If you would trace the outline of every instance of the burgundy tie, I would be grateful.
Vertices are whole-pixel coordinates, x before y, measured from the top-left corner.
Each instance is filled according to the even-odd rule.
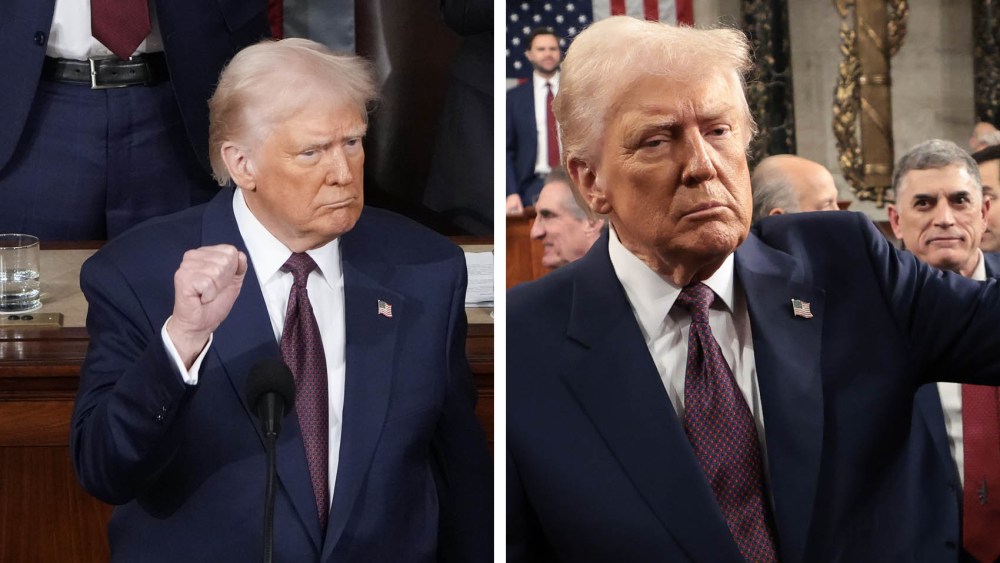
[[[557,130],[556,121],[552,108],[554,98],[552,86],[550,82],[546,82],[547,93],[546,100],[547,133],[548,153],[548,161],[550,168],[554,168],[560,165],[560,155]]]
[[[963,548],[979,561],[992,563],[1000,557],[1000,419],[998,413],[998,390],[994,387],[971,385],[962,385],[962,407],[964,470],[963,522]]]
[[[708,286],[698,283],[684,288],[677,300],[678,305],[688,310],[692,319],[689,332],[684,398],[685,406],[684,427],[695,454],[706,476],[734,539],[746,561],[760,562],[777,560],[774,536],[764,495],[763,474],[760,447],[752,416],[708,323],[708,309],[716,296]]]
[[[147,0],[91,0],[91,16],[92,36],[97,39],[117,56],[122,59],[128,59],[142,42],[149,34],[151,30]]]
[[[321,530],[325,530],[329,508],[328,461],[329,406],[326,361],[320,334],[307,293],[307,281],[309,274],[317,266],[312,258],[304,253],[293,253],[281,269],[292,274],[294,279],[288,302],[280,345],[282,357],[291,370],[296,382],[295,406],[305,447],[307,460],[312,482]]]

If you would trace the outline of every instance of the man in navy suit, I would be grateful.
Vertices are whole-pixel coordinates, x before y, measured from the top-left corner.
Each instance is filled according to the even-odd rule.
[[[1000,476],[1000,434],[989,432],[982,435],[996,456],[979,463],[968,463],[982,443],[970,424],[974,424],[982,394],[991,407],[993,421],[997,419],[997,388],[946,382],[922,385],[916,394],[911,435],[911,471],[907,499],[915,504],[910,508],[919,514],[916,555],[920,561],[995,561],[999,555],[996,529],[984,529],[975,525],[963,526],[963,510],[977,508],[982,471]],[[916,257],[927,264],[977,280],[1000,277],[1000,256],[981,252],[980,246],[991,201],[985,198],[979,170],[974,159],[954,142],[934,139],[915,146],[901,158],[894,172],[893,185],[897,202],[888,206],[888,216],[893,232]],[[972,415],[965,403],[972,401]]]
[[[277,487],[274,514],[275,561],[489,561],[492,556],[491,470],[484,435],[474,415],[475,392],[465,355],[465,263],[461,251],[439,235],[393,214],[363,206],[363,138],[376,85],[368,63],[357,57],[333,54],[314,41],[291,39],[257,44],[238,54],[224,72],[211,102],[211,160],[220,183],[235,182],[206,205],[148,222],[107,245],[84,264],[80,282],[89,304],[88,323],[91,345],[83,368],[72,424],[71,448],[78,477],[89,493],[117,506],[108,529],[114,561],[253,561],[261,555],[266,463],[262,436],[244,394],[248,372],[262,358],[281,356],[292,365],[298,389],[294,411],[286,416],[277,446]],[[326,377],[311,380],[321,391],[305,393],[298,360],[306,356]],[[293,328],[305,323],[319,336],[320,346],[296,347]],[[324,396],[314,417],[306,418],[303,400]],[[311,274],[290,273],[296,262],[313,264]]]
[[[554,129],[554,122],[550,124],[547,115],[547,100],[559,93],[559,67],[562,55],[559,44],[559,39],[550,28],[537,28],[529,35],[525,55],[534,68],[531,79],[507,92],[506,107],[506,211],[508,215],[521,215],[525,206],[532,205],[541,190],[545,176],[558,164],[558,150],[552,155],[550,149],[550,131]]]
[[[6,0],[0,8],[0,75],[6,78],[0,92],[0,204],[0,223],[7,232],[28,232],[47,239],[100,240],[111,238],[147,218],[167,214],[209,200],[216,192],[208,160],[208,103],[222,66],[240,49],[269,35],[265,0],[235,0],[220,2],[197,0],[158,1],[150,6],[148,33],[127,46],[104,45],[91,26],[91,0],[64,2],[53,0]]]
[[[919,385],[939,379],[995,384],[1000,382],[1000,288],[939,271],[892,247],[863,214],[807,213],[765,218],[750,231],[751,191],[745,152],[754,131],[740,78],[751,66],[746,38],[736,30],[700,30],[615,16],[595,23],[576,38],[565,59],[555,111],[560,123],[564,159],[575,185],[594,212],[608,215],[611,228],[584,258],[508,293],[508,320],[508,376],[507,427],[508,561],[906,561],[914,559],[916,522],[894,484],[907,474],[906,451],[914,394]]]

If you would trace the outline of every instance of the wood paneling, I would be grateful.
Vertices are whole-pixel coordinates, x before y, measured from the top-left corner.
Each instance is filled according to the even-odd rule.
[[[543,250],[541,242],[530,238],[530,229],[535,216],[534,208],[528,207],[525,211],[525,215],[520,217],[506,217],[506,287],[510,288],[520,283],[536,279],[546,274],[549,270],[541,265]]]

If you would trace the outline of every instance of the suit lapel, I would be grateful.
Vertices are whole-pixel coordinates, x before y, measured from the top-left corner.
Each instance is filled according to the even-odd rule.
[[[764,417],[770,491],[774,502],[781,558],[787,561],[801,561],[804,555],[820,470],[823,439],[823,405],[821,359],[821,340],[825,307],[823,290],[797,280],[802,277],[796,261],[790,256],[767,247],[752,234],[736,253],[736,277],[746,295],[751,325],[755,361]],[[793,314],[792,298],[809,303],[813,318],[804,318]]]
[[[398,327],[409,312],[404,297],[382,283],[391,275],[391,270],[357,231],[358,227],[341,238],[345,290],[346,348],[346,379],[342,438],[333,501],[321,560],[327,560],[343,533],[371,463],[385,420],[392,388]],[[380,300],[391,305],[391,318],[378,313],[378,305]]]
[[[670,403],[623,290],[609,263],[606,232],[594,250],[581,261],[581,270],[576,278],[568,335],[572,352],[563,379],[643,498],[675,541],[685,549],[694,561],[737,560],[740,555],[673,408]]]
[[[222,370],[226,372],[233,389],[243,404],[251,423],[257,432],[263,449],[263,436],[252,408],[246,403],[245,390],[249,371],[256,362],[264,358],[280,358],[280,351],[274,337],[267,310],[252,262],[248,270],[239,296],[230,313],[214,334],[210,354],[214,354]],[[297,417],[290,413],[283,421],[283,428],[278,440],[277,473],[281,486],[287,491],[303,525],[319,551],[321,539],[313,492]],[[206,210],[203,221],[203,245],[234,244],[242,253],[247,251],[232,212],[232,190],[222,189],[228,196],[220,195],[213,199]]]

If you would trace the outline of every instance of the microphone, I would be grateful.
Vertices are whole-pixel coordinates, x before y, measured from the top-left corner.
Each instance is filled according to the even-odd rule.
[[[248,404],[262,422],[262,427],[265,437],[272,436],[276,438],[280,430],[280,422],[286,412],[291,410],[294,404],[295,392],[295,383],[290,370],[284,362],[276,359],[267,358],[259,361],[251,368],[246,387],[246,399]]]
[[[286,412],[291,410],[294,404],[295,392],[295,384],[291,371],[285,363],[279,360],[269,358],[258,361],[250,370],[245,392],[247,403],[261,420],[267,455],[267,474],[263,531],[263,562],[271,563],[273,555],[273,522],[276,469],[276,439],[279,432],[281,420]]]

